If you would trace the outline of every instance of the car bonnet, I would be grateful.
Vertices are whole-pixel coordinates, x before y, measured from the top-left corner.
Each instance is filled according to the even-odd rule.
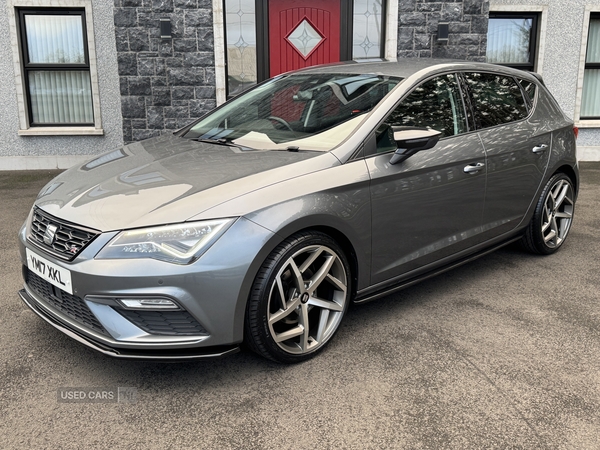
[[[287,179],[338,165],[339,161],[332,154],[319,152],[261,151],[243,151],[236,147],[203,143],[170,135],[132,144],[96,158],[80,166],[75,166],[54,179],[41,191],[35,204],[50,214],[67,221],[102,231],[108,231],[170,223],[182,222],[210,208],[244,194]]]

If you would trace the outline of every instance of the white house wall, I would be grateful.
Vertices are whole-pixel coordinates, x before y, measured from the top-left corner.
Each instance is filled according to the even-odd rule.
[[[541,34],[538,42],[542,42],[542,52],[537,59],[541,64],[535,69],[543,74],[544,81],[568,117],[576,121],[580,128],[578,142],[578,159],[588,161],[600,161],[600,126],[596,124],[587,124],[579,122],[576,117],[578,96],[581,92],[579,75],[581,54],[586,50],[582,48],[582,36],[589,20],[589,12],[590,8],[600,12],[600,0],[545,0],[541,1],[505,0],[496,0],[490,4],[490,12],[521,12],[526,11],[539,12],[547,17],[542,17],[542,21],[546,18],[546,26],[540,31],[545,32],[545,36]]]

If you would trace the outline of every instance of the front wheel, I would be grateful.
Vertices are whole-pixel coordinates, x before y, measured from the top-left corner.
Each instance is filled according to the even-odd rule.
[[[278,362],[291,363],[303,361],[313,356],[323,348],[336,332],[351,299],[350,271],[346,255],[332,238],[320,232],[310,231],[296,234],[287,239],[275,249],[263,264],[255,280],[246,311],[245,330],[245,339],[250,349],[267,358]]]
[[[573,220],[575,201],[573,185],[569,177],[559,172],[551,178],[545,186],[539,199],[532,219],[526,230],[523,240],[525,248],[534,253],[547,255],[556,252],[564,242],[569,232]]]

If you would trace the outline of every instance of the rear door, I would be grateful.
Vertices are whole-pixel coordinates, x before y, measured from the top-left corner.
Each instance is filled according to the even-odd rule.
[[[373,154],[366,159],[371,179],[372,225],[372,269],[371,282],[375,284],[396,277],[465,249],[480,241],[481,225],[485,192],[485,155],[477,132],[469,132],[462,95],[456,75],[446,74],[424,81],[403,100],[385,120],[376,132]],[[391,165],[389,161],[396,147],[390,126],[410,126],[429,127],[443,132],[443,137],[434,148],[417,153],[401,163]],[[479,168],[469,172],[466,168]]]
[[[480,129],[479,133],[487,156],[487,184],[483,219],[484,239],[492,238],[512,230],[521,222],[543,178],[549,159],[551,144],[551,131],[545,121],[530,113],[532,107],[528,96],[518,80],[508,75],[472,72],[463,74],[473,102],[475,119]],[[532,93],[531,86],[527,86]]]

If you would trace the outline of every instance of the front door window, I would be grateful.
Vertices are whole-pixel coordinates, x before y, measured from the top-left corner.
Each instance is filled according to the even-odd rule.
[[[377,148],[378,153],[395,151],[397,147],[393,139],[392,127],[405,126],[431,128],[441,132],[443,137],[454,136],[468,131],[466,119],[465,108],[455,74],[448,74],[427,81],[415,88],[385,120],[376,132]]]

